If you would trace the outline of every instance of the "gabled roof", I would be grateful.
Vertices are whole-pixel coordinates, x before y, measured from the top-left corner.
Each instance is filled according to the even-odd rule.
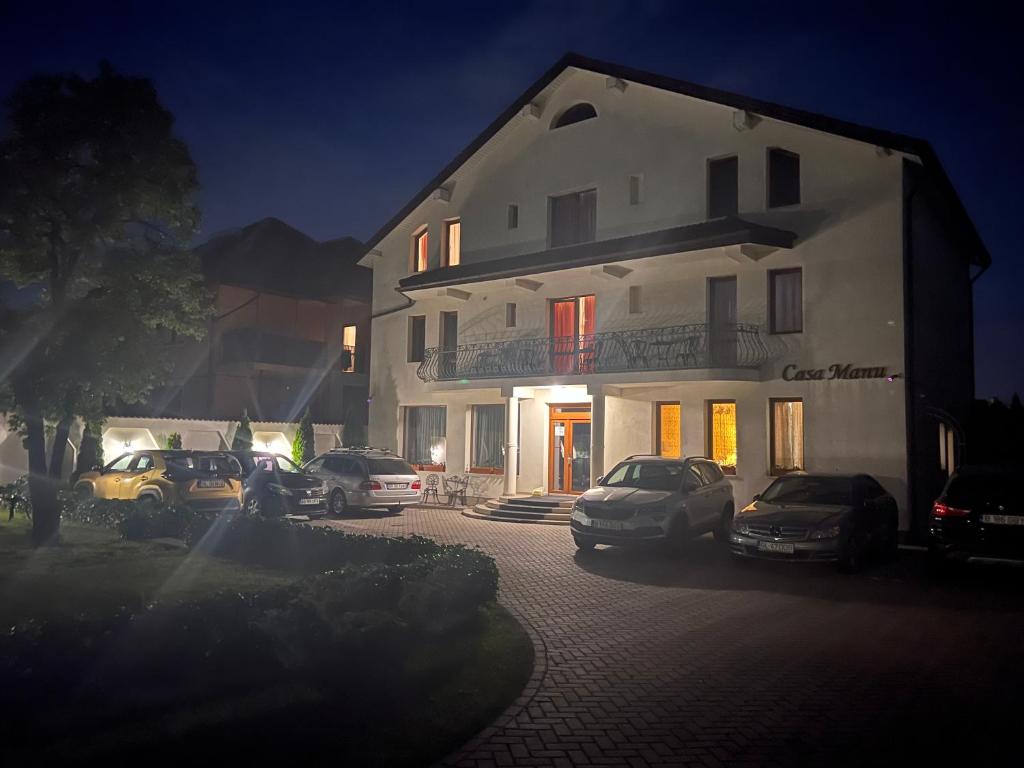
[[[796,235],[792,232],[753,223],[734,217],[724,217],[715,220],[616,238],[553,248],[533,253],[430,270],[412,275],[399,281],[402,290],[449,286],[488,280],[518,277],[578,267],[592,266],[674,253],[680,253],[730,245],[751,244],[772,247],[792,248]]]
[[[575,68],[692,97],[877,146],[917,156],[936,185],[936,189],[973,262],[986,268],[991,257],[931,145],[926,140],[894,132],[868,127],[828,116],[757,99],[587,57],[571,52],[561,58],[507,108],[367,241],[365,252],[370,251],[436,189],[445,183],[469,159],[526,105],[531,102],[566,69]]]

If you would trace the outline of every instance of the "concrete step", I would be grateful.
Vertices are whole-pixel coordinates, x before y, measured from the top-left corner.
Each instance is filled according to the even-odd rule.
[[[484,512],[479,511],[482,505],[478,505],[475,509],[462,509],[461,515],[475,519],[499,522],[566,526],[570,524],[567,516],[563,520],[560,515],[556,520],[554,515],[544,515],[540,514],[529,517],[510,517],[500,512],[494,512],[490,511]]]
[[[521,510],[509,509],[503,505],[497,506],[491,504],[485,503],[474,506],[474,508],[478,513],[520,519],[555,519],[569,521],[571,513],[567,511],[555,510],[544,511],[538,510]]]
[[[496,511],[503,510],[513,512],[542,513],[564,514],[567,515],[571,513],[571,508],[565,507],[560,507],[540,506],[523,504],[516,500],[507,502],[495,500],[488,500],[483,503],[489,508]]]
[[[539,497],[526,495],[522,496],[510,496],[504,495],[499,497],[499,501],[503,503],[512,503],[526,506],[544,508],[571,508],[577,497],[571,496],[543,496]]]

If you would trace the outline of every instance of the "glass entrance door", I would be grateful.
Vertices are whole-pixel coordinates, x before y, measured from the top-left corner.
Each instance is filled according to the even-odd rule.
[[[590,483],[591,453],[591,423],[589,406],[572,407],[566,406],[552,406],[550,418],[549,441],[549,493],[581,493],[589,488]]]

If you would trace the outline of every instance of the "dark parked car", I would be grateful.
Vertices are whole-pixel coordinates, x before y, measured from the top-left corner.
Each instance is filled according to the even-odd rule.
[[[243,509],[248,513],[275,517],[295,515],[310,517],[324,517],[327,512],[327,488],[322,480],[304,471],[284,455],[253,451],[232,451],[228,453],[237,459],[243,470]]]
[[[1023,469],[984,467],[962,467],[948,481],[942,493],[934,504],[929,527],[928,546],[929,565],[941,570],[952,560],[983,559],[1024,561],[1024,502],[1021,493]]]
[[[571,515],[571,534],[578,549],[591,549],[597,544],[616,545],[659,544],[674,552],[688,538],[714,530],[717,538],[724,538],[733,512],[732,486],[718,465],[704,458],[672,459],[655,456],[631,456],[617,465],[575,501]]]
[[[735,556],[808,561],[836,561],[844,571],[857,571],[862,567],[867,556],[873,553],[886,557],[894,557],[898,546],[898,508],[894,498],[873,478],[867,475],[801,474],[779,477],[749,505],[733,517],[730,549]]]

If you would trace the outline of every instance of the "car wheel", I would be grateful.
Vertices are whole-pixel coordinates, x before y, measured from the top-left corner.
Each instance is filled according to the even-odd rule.
[[[858,534],[849,536],[843,546],[838,564],[839,570],[845,573],[857,573],[863,569],[865,548],[862,534]]]
[[[727,543],[729,539],[729,535],[734,514],[734,508],[732,504],[727,504],[721,513],[719,521],[713,532],[715,541],[721,544]]]
[[[579,538],[574,536],[574,542],[577,548],[582,551],[591,551],[595,549],[595,543],[591,541]]]
[[[136,501],[137,505],[147,511],[150,511],[159,505],[160,501],[158,497],[154,496],[153,494],[147,493],[138,497]]]
[[[340,489],[336,488],[331,494],[329,500],[328,513],[333,516],[342,516],[347,510],[347,503],[344,494]]]
[[[246,501],[245,508],[246,514],[253,516],[258,516],[262,514],[263,510],[263,506],[261,501],[258,496],[252,496]]]
[[[92,498],[94,494],[91,487],[87,484],[77,485],[74,491],[74,494],[77,499],[82,500]]]

